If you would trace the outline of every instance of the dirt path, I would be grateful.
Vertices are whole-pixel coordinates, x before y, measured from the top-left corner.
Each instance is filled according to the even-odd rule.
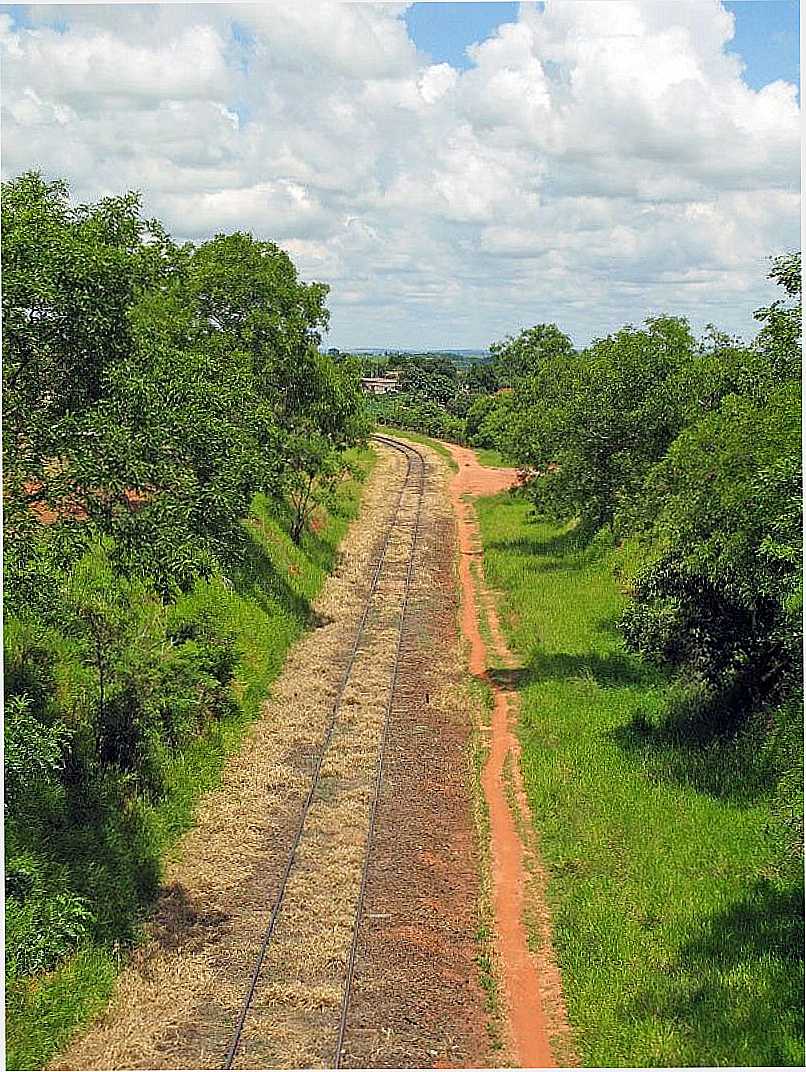
[[[299,823],[303,801],[357,630],[372,573],[401,492],[402,518],[416,503],[404,486],[406,464],[400,455],[382,447],[359,517],[344,541],[340,565],[316,604],[320,625],[294,647],[259,720],[224,770],[221,786],[201,801],[197,826],[181,840],[148,928],[150,936],[121,974],[112,1001],[104,1015],[53,1064],[57,1068],[220,1068]],[[452,577],[453,543],[445,464],[429,454],[423,514],[424,537],[416,553],[411,618],[391,721],[387,778],[378,813],[377,852],[372,856],[343,1063],[383,1065],[483,1064],[486,1016],[474,961],[478,884],[466,773],[467,713],[452,698],[450,684],[460,681]],[[393,530],[385,572],[373,604],[374,627],[357,650],[358,674],[346,692],[260,977],[234,1067],[323,1067],[331,1064],[364,854],[377,758],[413,528]]]
[[[482,778],[490,816],[493,893],[498,951],[516,1063],[523,1067],[550,1067],[574,1063],[559,974],[551,947],[550,922],[543,892],[545,881],[532,831],[532,822],[521,779],[520,746],[513,729],[518,695],[506,685],[505,674],[489,672],[491,654],[507,668],[515,668],[515,662],[501,631],[492,597],[484,582],[477,518],[470,499],[475,496],[495,494],[516,484],[516,470],[481,467],[472,450],[445,443],[460,468],[451,482],[451,494],[457,519],[460,560],[459,567],[462,596],[462,628],[469,644],[469,667],[472,674],[487,681],[492,688],[494,703],[490,731],[489,754]],[[535,919],[540,939],[540,953],[530,952],[525,917]],[[484,613],[492,639],[492,652],[488,654],[479,624]],[[508,792],[507,777],[513,780]]]

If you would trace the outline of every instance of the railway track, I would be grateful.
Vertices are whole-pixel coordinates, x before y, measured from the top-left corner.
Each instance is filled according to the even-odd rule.
[[[305,867],[303,856],[306,840],[316,842],[316,831],[310,831],[312,811],[327,791],[328,778],[322,777],[340,736],[349,742],[351,730],[350,698],[361,690],[363,677],[378,669],[371,661],[373,647],[385,655],[382,711],[378,711],[377,749],[374,760],[374,773],[368,785],[360,787],[355,797],[362,803],[369,794],[363,852],[354,900],[352,928],[343,953],[347,961],[341,980],[336,980],[341,989],[337,1017],[331,1008],[333,1041],[332,1067],[342,1066],[364,899],[372,852],[378,805],[383,784],[384,762],[391,714],[394,703],[420,533],[426,474],[425,457],[415,448],[387,436],[377,435],[372,438],[403,455],[407,462],[404,479],[387,529],[381,542],[358,624],[310,777],[310,783],[299,814],[299,820],[263,936],[255,958],[222,1067],[232,1069],[242,1052],[244,1040],[256,1015],[256,999],[271,982],[266,979],[267,959],[280,922],[288,891]],[[356,758],[362,756],[360,743],[353,748]],[[253,1027],[259,1034],[261,1026],[258,1021]],[[264,1009],[263,1020],[271,1023]]]

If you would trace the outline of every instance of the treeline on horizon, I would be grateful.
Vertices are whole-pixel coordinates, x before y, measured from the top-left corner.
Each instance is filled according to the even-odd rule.
[[[275,245],[238,231],[195,245],[174,243],[158,221],[144,219],[134,193],[74,206],[66,184],[31,172],[2,185],[4,452],[5,767],[7,974],[10,983],[50,970],[88,943],[124,944],[133,938],[142,908],[156,889],[164,840],[153,812],[177,770],[183,823],[198,780],[232,744],[235,721],[256,715],[275,664],[305,623],[308,602],[330,562],[315,522],[336,515],[352,468],[365,464],[353,449],[370,430],[355,365],[318,352],[327,317],[325,285],[301,282],[289,257]],[[183,770],[185,751],[195,748],[195,759]],[[37,1000],[35,988],[19,1001]]]
[[[578,351],[557,324],[540,324],[492,346],[493,362],[460,370],[443,360],[419,359],[403,365],[400,393],[373,399],[371,409],[386,424],[497,451],[522,471],[536,515],[573,526],[580,540],[617,547],[617,576],[629,602],[619,625],[627,646],[667,672],[671,688],[659,708],[645,714],[642,730],[706,749],[716,740],[734,740],[747,787],[767,786],[772,816],[770,833],[780,844],[781,875],[803,884],[801,330],[800,253],[774,258],[770,277],[781,286],[781,298],[754,313],[760,329],[749,343],[710,327],[697,339],[685,319],[668,315],[649,319],[640,327],[626,326]]]
[[[448,360],[455,368],[468,370],[471,366],[489,363],[492,358],[491,352],[482,350],[398,349],[381,349],[370,351],[357,349],[343,350],[331,346],[326,352],[330,356],[343,359],[349,356],[359,362],[364,375],[381,375],[384,371],[404,367],[411,362],[439,360]]]

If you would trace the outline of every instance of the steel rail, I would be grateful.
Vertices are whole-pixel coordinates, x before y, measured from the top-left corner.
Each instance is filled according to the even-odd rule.
[[[404,597],[400,613],[391,684],[384,714],[384,724],[378,755],[374,793],[370,814],[365,851],[350,947],[347,962],[341,1010],[333,1067],[339,1070],[343,1053],[351,993],[354,980],[356,959],[362,913],[368,879],[377,815],[382,788],[385,761],[392,712],[398,680],[403,636],[409,601],[417,547],[420,533],[420,524],[425,485],[425,458],[419,451],[410,447],[413,453],[419,457],[421,463],[419,496],[412,543],[405,582]],[[390,446],[398,446],[395,441],[382,436],[376,438]]]
[[[221,1068],[231,1070],[239,1048],[244,1028],[255,994],[268,947],[273,935],[304,831],[305,825],[318,785],[323,763],[337,724],[340,705],[354,666],[369,616],[373,598],[376,594],[382,570],[412,472],[412,460],[416,455],[422,464],[416,522],[418,526],[424,488],[424,459],[420,452],[382,436],[372,436],[405,456],[407,465],[402,487],[375,566],[352,648],[332,706],[328,723],[317,757],[310,785],[301,809],[298,823],[269,920],[254,962],[244,998],[241,1004],[232,1035]]]

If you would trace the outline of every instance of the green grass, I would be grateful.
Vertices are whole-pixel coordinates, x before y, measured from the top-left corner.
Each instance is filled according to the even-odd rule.
[[[441,442],[425,435],[404,429],[398,429],[378,424],[377,431],[381,434],[395,436],[428,446],[445,459],[453,472],[458,471],[458,466],[449,449]]]
[[[475,453],[480,464],[484,466],[498,468],[512,467],[513,463],[509,460],[498,450],[489,448],[475,448]]]
[[[158,885],[162,860],[171,852],[181,834],[192,825],[200,795],[218,784],[226,757],[237,749],[281,668],[288,649],[312,622],[311,604],[335,562],[337,548],[359,506],[362,484],[375,461],[370,451],[352,451],[347,454],[356,475],[340,484],[327,512],[321,511],[319,531],[306,533],[299,549],[288,537],[288,519],[279,517],[266,499],[257,496],[248,525],[249,539],[227,568],[227,583],[220,577],[198,585],[178,603],[179,612],[213,609],[221,622],[234,631],[239,657],[234,688],[239,701],[237,709],[169,760],[165,798],[152,805],[138,798],[129,815],[122,816],[103,799],[88,801],[84,817],[59,830],[46,849],[54,866],[64,870],[70,888],[95,894],[103,906],[103,933],[63,961],[53,972],[9,979],[6,994],[6,1062],[9,1069],[39,1069],[68,1044],[75,1032],[103,1009],[111,994],[124,950],[138,939],[140,921]],[[44,850],[32,840],[31,849]],[[15,833],[17,842],[27,834]],[[34,829],[27,836],[40,837]]]
[[[550,877],[549,894],[557,949],[576,1046],[583,1065],[801,1065],[803,1061],[803,975],[802,882],[785,879],[777,863],[771,831],[770,793],[746,740],[686,746],[647,733],[639,716],[663,705],[669,685],[625,650],[614,625],[625,602],[612,577],[612,551],[604,544],[583,547],[570,531],[530,520],[528,503],[505,495],[478,502],[488,583],[503,593],[502,621],[512,647],[521,660],[519,687],[522,697],[520,724],[525,784]]]
[[[479,885],[477,906],[478,920],[475,936],[477,949],[475,959],[485,997],[486,1024],[491,1052],[501,1061],[504,1051],[504,1023],[499,980],[496,966],[494,912],[492,901],[490,853],[490,823],[489,810],[482,784],[483,772],[489,753],[487,732],[492,715],[493,695],[488,683],[468,676],[466,683],[466,706],[472,717],[472,729],[468,744],[468,773],[472,789],[472,808],[479,849],[478,873]]]

